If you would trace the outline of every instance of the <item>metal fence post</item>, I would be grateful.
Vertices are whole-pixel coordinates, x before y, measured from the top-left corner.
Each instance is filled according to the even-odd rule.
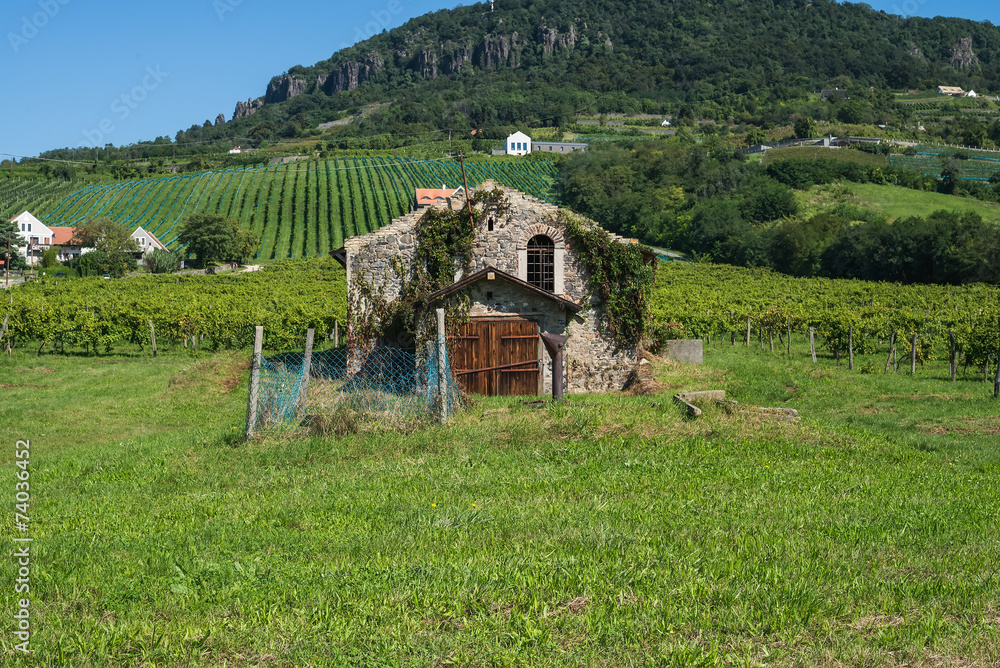
[[[263,326],[256,326],[255,331],[255,337],[248,405],[248,414],[246,432],[246,437],[248,441],[253,437],[256,426],[258,409],[258,400],[260,373],[262,358]]]
[[[298,405],[300,410],[304,408],[305,404],[305,399],[309,382],[311,370],[311,361],[314,338],[314,329],[309,328],[307,332],[303,364],[303,373],[298,396]]]
[[[436,309],[437,331],[437,359],[440,406],[440,419],[442,423],[446,423],[448,419],[447,351],[446,344],[445,319],[445,312],[443,308]]]

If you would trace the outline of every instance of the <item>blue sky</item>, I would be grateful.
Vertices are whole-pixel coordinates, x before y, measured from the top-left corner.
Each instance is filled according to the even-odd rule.
[[[4,95],[0,152],[34,156],[43,150],[67,146],[120,145],[174,133],[222,113],[231,118],[236,101],[262,95],[270,78],[297,64],[310,65],[329,56],[343,46],[427,12],[457,6],[436,0],[364,0],[358,3],[315,0],[105,0],[1,0],[0,5],[0,73]],[[993,0],[896,0],[869,4],[893,13],[927,16],[951,15],[1000,23],[1000,5]]]

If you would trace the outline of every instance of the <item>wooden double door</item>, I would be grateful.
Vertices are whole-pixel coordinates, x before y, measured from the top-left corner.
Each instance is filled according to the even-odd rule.
[[[515,396],[536,395],[541,393],[541,368],[543,354],[537,322],[523,319],[507,319],[503,320],[474,320],[462,326],[456,336],[452,337],[451,354],[451,366],[453,373],[462,389],[468,393],[492,396]]]

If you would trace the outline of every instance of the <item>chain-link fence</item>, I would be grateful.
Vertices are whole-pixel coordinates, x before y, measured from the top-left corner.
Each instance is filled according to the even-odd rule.
[[[299,437],[339,435],[375,429],[406,430],[431,421],[445,419],[461,406],[461,393],[451,373],[446,354],[439,360],[436,346],[429,346],[426,354],[414,355],[397,348],[377,347],[370,351],[348,348],[260,357],[251,380],[251,395],[247,431],[247,438]]]

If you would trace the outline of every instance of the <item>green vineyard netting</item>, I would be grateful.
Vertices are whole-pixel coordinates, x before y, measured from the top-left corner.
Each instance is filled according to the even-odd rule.
[[[407,430],[441,416],[453,414],[461,405],[461,393],[451,373],[446,354],[444,361],[445,376],[441,377],[436,347],[430,345],[428,354],[417,356],[397,348],[379,347],[366,353],[356,348],[341,348],[313,353],[307,369],[305,353],[287,353],[261,359],[258,387],[251,389],[251,402],[256,406],[256,415],[248,416],[247,438],[272,438],[337,435],[374,429]]]

